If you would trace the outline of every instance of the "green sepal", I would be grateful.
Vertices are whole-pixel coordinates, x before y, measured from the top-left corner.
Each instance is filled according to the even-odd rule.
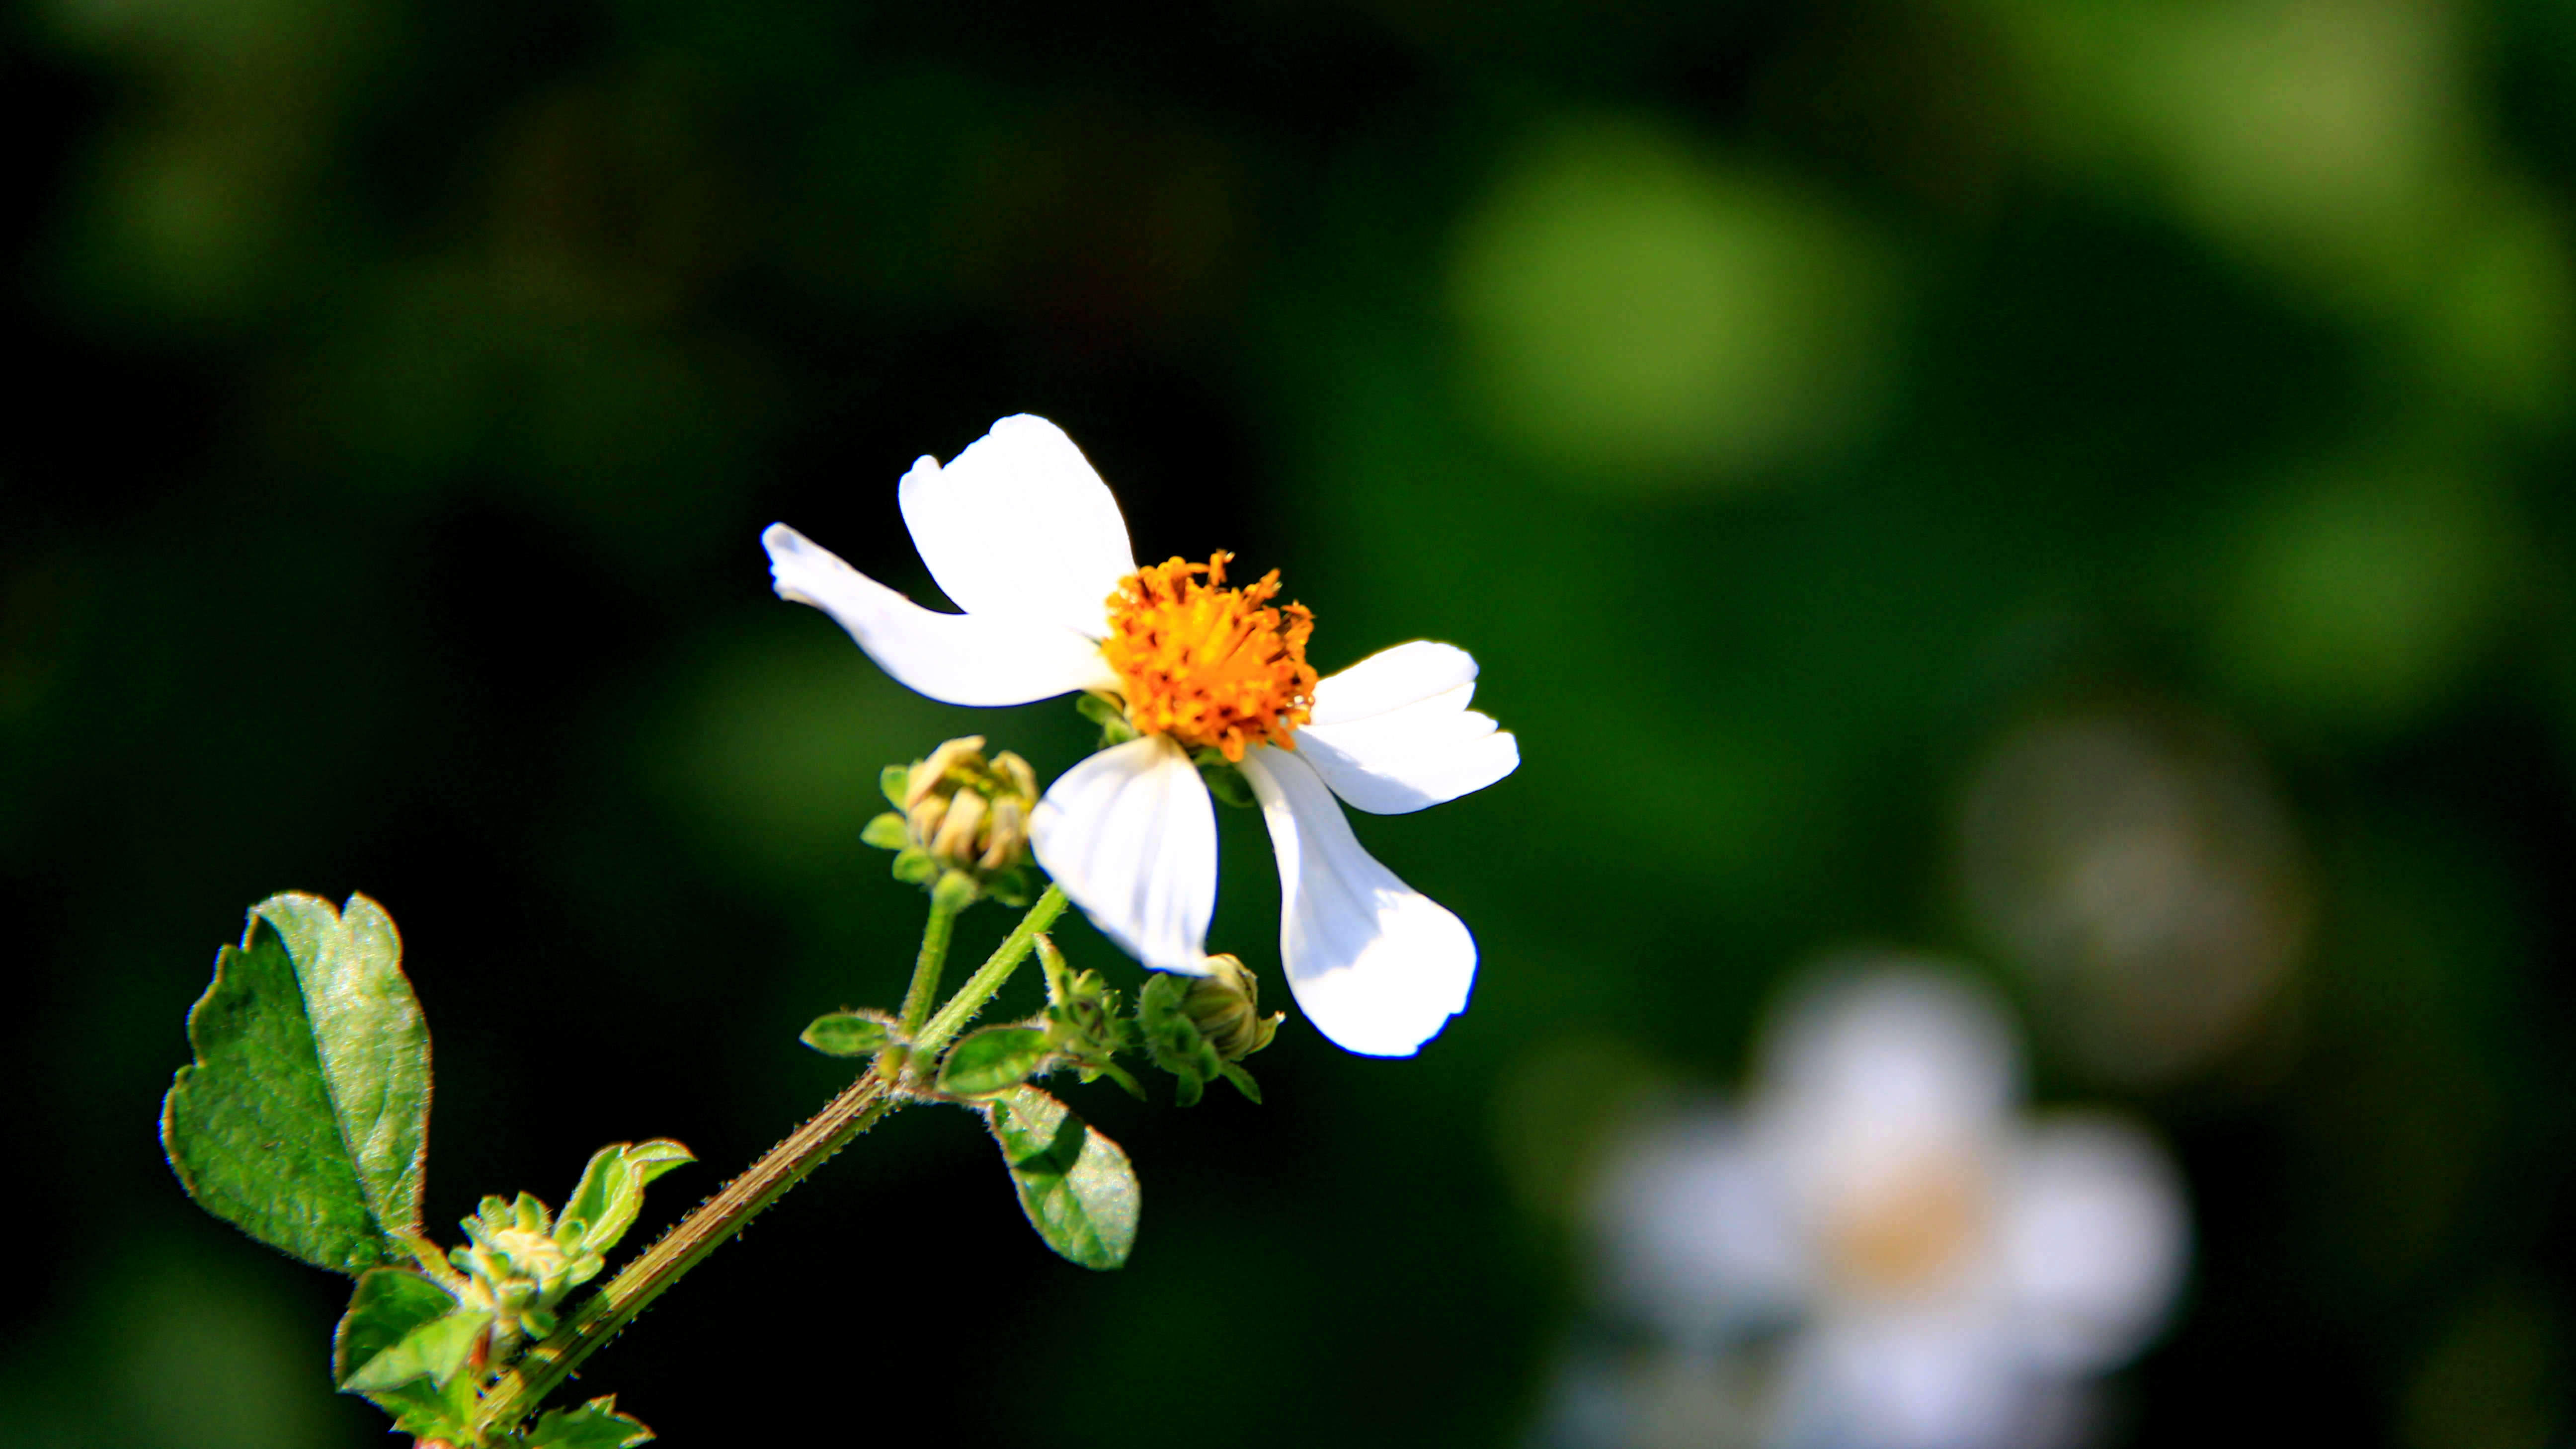
[[[1051,1249],[1080,1266],[1100,1271],[1122,1267],[1134,1244],[1141,1204],[1140,1185],[1125,1152],[1047,1093],[1023,1085],[992,1101],[986,1109],[986,1122],[1002,1151],[1026,1217]]]
[[[1138,1102],[1148,1100],[1147,1093],[1139,1081],[1124,1068],[1111,1061],[1099,1060],[1081,1066],[1078,1071],[1079,1080],[1087,1084],[1103,1076],[1108,1077]]]
[[[348,1391],[370,1394],[393,1390],[426,1378],[434,1386],[445,1387],[458,1376],[492,1324],[494,1315],[488,1310],[458,1309],[414,1328],[395,1343],[372,1356],[347,1376],[341,1386]]]
[[[887,765],[880,771],[880,789],[886,800],[899,812],[905,809],[911,768],[907,765]]]
[[[1188,1108],[1203,1100],[1206,1082],[1223,1077],[1257,1105],[1262,1098],[1249,1073],[1223,1056],[1189,1016],[1185,1007],[1191,979],[1174,973],[1155,973],[1139,994],[1136,1018],[1149,1057],[1159,1067],[1175,1076],[1175,1105]]]
[[[641,1209],[645,1187],[661,1175],[696,1159],[681,1143],[667,1139],[656,1139],[638,1144],[613,1144],[596,1151],[561,1215],[553,1236],[573,1263],[569,1281],[578,1283],[595,1274],[598,1266],[583,1260],[612,1250],[632,1226]],[[541,1336],[546,1330],[532,1326]]]
[[[527,1449],[626,1449],[646,1443],[656,1437],[643,1423],[616,1411],[614,1394],[589,1401],[574,1410],[548,1410],[516,1441]]]
[[[984,881],[984,891],[1005,907],[1016,909],[1026,908],[1035,898],[1037,893],[1033,875],[1026,867],[1017,866],[995,873]]]
[[[828,1056],[851,1058],[871,1055],[883,1049],[893,1039],[888,1024],[869,1015],[847,1011],[824,1014],[811,1022],[800,1035],[800,1042]]]
[[[1102,732],[1100,748],[1105,749],[1140,738],[1139,733],[1127,719],[1121,706],[1098,694],[1085,693],[1076,697],[1076,708],[1086,718],[1098,725]]]
[[[961,1096],[983,1096],[1008,1090],[1022,1084],[1044,1064],[1050,1053],[1045,1031],[1026,1027],[995,1027],[977,1031],[955,1044],[941,1065],[938,1081],[939,1090]]]
[[[937,858],[928,851],[917,847],[907,847],[895,856],[890,871],[896,879],[906,884],[925,885],[940,873],[942,867]]]
[[[864,844],[876,848],[901,852],[911,843],[905,818],[900,814],[886,811],[874,817],[862,828],[861,839]]]
[[[1211,795],[1222,804],[1246,808],[1258,807],[1258,800],[1239,768],[1219,751],[1212,749],[1201,749],[1193,754],[1193,761]]]
[[[204,1209],[304,1262],[353,1275],[399,1255],[398,1240],[419,1235],[430,1086],[429,1040],[418,1004],[401,970],[399,934],[381,906],[357,894],[340,910],[318,897],[284,892],[253,907],[240,945],[220,948],[212,982],[188,1014],[188,1034],[195,1060],[179,1071],[162,1106],[162,1144],[183,1186]]]
[[[1237,1063],[1226,1062],[1220,1057],[1218,1067],[1220,1074],[1241,1093],[1256,1105],[1262,1105],[1262,1097],[1255,1081],[1249,1073]]]
[[[981,894],[981,889],[973,875],[963,870],[949,869],[940,874],[932,890],[934,902],[941,909],[950,912],[960,911],[973,904]]]

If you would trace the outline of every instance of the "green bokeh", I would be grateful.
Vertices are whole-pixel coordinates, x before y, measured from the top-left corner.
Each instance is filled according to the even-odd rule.
[[[1347,1057],[1294,1017],[1255,1064],[1266,1107],[1218,1091],[1187,1112],[1068,1085],[1067,1101],[1133,1156],[1147,1204],[1130,1266],[1090,1275],[1044,1250],[971,1119],[910,1112],[880,1128],[626,1334],[583,1379],[679,1443],[851,1436],[850,1395],[935,1406],[958,1443],[1121,1445],[1527,1443],[1557,1351],[1595,1313],[1580,1208],[1602,1137],[1639,1104],[1734,1086],[1764,1005],[1801,965],[1857,943],[1965,955],[2021,1001],[2042,1099],[2142,1114],[2173,1146],[2195,1198],[2195,1280],[2176,1329],[2116,1386],[2115,1438],[2498,1447],[2563,1439],[2576,1294],[2570,1183],[2576,609],[2568,397],[2576,310],[2576,27],[2539,0],[2430,8],[2366,0],[1882,0],[1754,6],[1222,6],[1158,12],[315,0],[46,0],[0,25],[20,127],[7,315],[21,374],[0,459],[0,893],[18,926],[4,1051],[23,1228],[0,1368],[0,1445],[373,1443],[379,1426],[326,1382],[336,1287],[190,1210],[150,1141],[187,1008],[246,905],[284,888],[386,903],[438,1042],[428,1219],[441,1234],[485,1192],[558,1191],[600,1143],[675,1136],[698,1155],[647,1200],[639,1242],[847,1080],[796,1033],[826,1011],[893,1004],[922,905],[860,841],[881,766],[973,732],[1057,775],[1093,735],[1068,707],[950,710],[884,680],[825,618],[771,597],[757,533],[782,518],[899,588],[935,599],[894,508],[894,479],[1023,409],[1063,423],[1118,489],[1144,559],[1227,548],[1314,609],[1323,669],[1417,636],[1462,644],[1526,763],[1496,788],[1419,815],[1354,821],[1368,847],[1471,924],[1484,956],[1472,1008],[1414,1062]],[[1991,752],[2063,718],[2200,742],[2263,798],[2302,928],[2254,1016],[2153,1079],[2108,1072],[2044,990],[1959,889],[1962,794]],[[1215,938],[1276,986],[1276,886],[1258,819],[1229,810]],[[1078,925],[1066,953],[1131,990],[1136,968]],[[977,912],[956,949],[977,958],[1003,925]]]

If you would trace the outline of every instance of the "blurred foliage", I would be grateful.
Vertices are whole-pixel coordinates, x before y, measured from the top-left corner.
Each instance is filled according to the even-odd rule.
[[[794,1039],[815,1013],[897,992],[920,905],[859,842],[881,766],[972,728],[1054,776],[1089,733],[1061,706],[960,717],[891,686],[820,619],[769,597],[756,531],[787,517],[873,574],[933,598],[893,507],[899,472],[1022,409],[1062,422],[1122,494],[1142,558],[1229,547],[1315,609],[1322,668],[1419,635],[1467,645],[1528,763],[1504,785],[1424,816],[1358,823],[1373,850],[1473,924],[1485,951],[1475,1006],[1415,1063],[1343,1056],[1290,1016],[1262,1069],[1266,1108],[1219,1094],[1185,1115],[1075,1094],[1155,1183],[1155,1226],[1123,1275],[1081,1274],[1050,1257],[945,1115],[892,1122],[616,1346],[597,1371],[675,1443],[838,1427],[837,1401],[769,1407],[768,1384],[936,1384],[970,1442],[1513,1442],[1584,1287],[1563,1216],[1610,1101],[1735,1079],[1758,1008],[1797,965],[1853,940],[1979,953],[2029,1010],[2043,1097],[2120,1100],[2162,1124],[2193,1187],[2199,1260],[2181,1325],[2127,1380],[2119,1432],[2446,1446],[2534,1446],[2569,1430],[2571,905],[2576,623],[2569,412],[2576,287],[2576,21],[2550,0],[1824,0],[1716,6],[1358,3],[1109,9],[282,0],[30,0],[0,42],[17,114],[7,324],[25,366],[0,460],[0,882],[22,963],[1,1064],[29,1232],[0,1363],[0,1443],[354,1445],[370,1411],[331,1395],[322,1341],[339,1291],[190,1211],[150,1142],[185,1008],[241,903],[287,887],[385,900],[441,1040],[436,1222],[608,1140],[679,1136],[713,1165],[747,1161],[846,1075]],[[2269,863],[2309,924],[2241,1030],[2152,1081],[2097,1070],[2098,1002],[2072,1020],[1961,890],[1962,795],[1997,743],[2070,717],[2206,738],[2287,824]],[[1275,890],[1255,821],[1233,813],[1214,943],[1275,981]],[[2123,822],[2225,818],[2114,807],[2093,889],[2051,920],[2133,929],[2164,860]],[[810,1281],[899,1228],[907,1251],[868,1269],[917,1333]],[[977,1394],[947,1343],[968,1325],[1046,1347]],[[562,1081],[546,1058],[572,1000],[625,1057]],[[1134,968],[1074,929],[1066,952],[1126,990]],[[2157,961],[2172,938],[2108,938],[2086,962]],[[898,1225],[896,1187],[945,1211]]]

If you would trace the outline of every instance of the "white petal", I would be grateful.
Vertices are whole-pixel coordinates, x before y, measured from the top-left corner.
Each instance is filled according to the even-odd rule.
[[[788,526],[774,523],[762,535],[779,596],[819,608],[838,622],[870,657],[901,683],[936,700],[967,706],[1016,705],[1084,689],[1115,687],[1116,681],[1094,642],[1068,629],[1022,618],[935,613],[864,575]]]
[[[1216,823],[1211,799],[1189,755],[1166,736],[1150,735],[1095,754],[1062,775],[1047,791],[1031,818],[1031,842],[1039,863],[1098,928],[1148,967],[1204,975],[1205,939],[1215,900],[1218,865]]]
[[[2014,1299],[2027,1352],[2053,1369],[2080,1372],[2110,1367],[2131,1356],[2161,1326],[2181,1283],[2189,1251],[2188,1215],[2178,1175],[2165,1155],[2137,1129],[2114,1119],[2069,1119],[2042,1127],[2015,1153],[2004,1191],[1998,1230],[2001,1269]]]
[[[1609,1286],[1620,1301],[1683,1343],[1708,1341],[1790,1318],[1817,1292],[1818,1265],[1784,1172],[1752,1131],[1722,1109],[1702,1106],[1650,1124],[1617,1144],[1594,1191],[1593,1210],[1605,1244]]]
[[[1816,1135],[1858,1134],[1902,1141],[1984,1134],[1998,1129],[2021,1094],[2020,1058],[2004,1010],[1991,991],[1938,961],[1901,955],[1869,955],[1832,962],[1780,1008],[1764,1044],[1763,1083],[1778,1107],[1808,1121]]]
[[[1339,797],[1358,809],[1379,814],[1407,813],[1478,790],[1508,775],[1519,763],[1516,740],[1486,715],[1469,709],[1477,666],[1466,652],[1445,644],[1417,641],[1389,649],[1318,683],[1312,721],[1295,735],[1296,749]]]
[[[1849,1312],[1823,1316],[1812,1331],[1792,1340],[1785,1358],[1781,1431],[1776,1440],[1805,1445],[1865,1445],[1877,1449],[1980,1449],[2050,1443],[2042,1413],[2045,1385],[2031,1382],[1989,1316],[1933,1308],[1913,1311]]]
[[[899,484],[899,503],[917,549],[940,587],[965,612],[1035,618],[1100,639],[1108,633],[1106,601],[1122,578],[1136,569],[1122,514],[1106,485],[1066,435],[1046,419],[1020,414],[1002,419],[944,468],[925,455]]]
[[[1454,688],[1474,683],[1479,669],[1468,652],[1448,644],[1417,640],[1386,649],[1318,682],[1311,717],[1312,725],[1337,725],[1399,709]]]
[[[1297,756],[1264,745],[1248,752],[1240,768],[1260,800],[1276,853],[1283,897],[1281,953],[1292,991],[1308,1019],[1328,1038],[1353,1053],[1383,1056],[1409,1056],[1466,1006],[1478,957],[1473,938],[1455,915],[1410,888],[1360,847],[1331,792]]]

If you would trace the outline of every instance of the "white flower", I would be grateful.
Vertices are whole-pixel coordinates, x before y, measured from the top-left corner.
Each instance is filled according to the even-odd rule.
[[[1111,492],[1064,433],[1044,418],[1006,417],[945,467],[924,456],[899,483],[899,505],[925,565],[962,614],[933,613],[863,575],[782,523],[763,533],[779,595],[825,610],[894,678],[929,697],[961,705],[1004,706],[1085,690],[1116,699],[1142,736],[1092,755],[1053,783],[1031,819],[1037,860],[1103,932],[1152,968],[1202,975],[1217,880],[1216,817],[1192,751],[1214,749],[1236,764],[1258,799],[1275,847],[1283,894],[1281,955],[1299,1007],[1326,1036],[1355,1053],[1410,1055],[1466,1005],[1477,961],[1474,939],[1456,916],[1407,886],[1359,847],[1335,799],[1371,813],[1408,813],[1490,785],[1518,765],[1516,740],[1469,706],[1477,665],[1463,650],[1430,641],[1398,645],[1320,681],[1303,658],[1311,618],[1297,605],[1274,606],[1276,574],[1243,588],[1223,588],[1226,556],[1138,568]]]
[[[2070,1407],[2086,1380],[2127,1360],[2160,1328],[2182,1279],[2189,1234],[2182,1190],[2166,1157],[2134,1127],[2101,1116],[2019,1121],[2020,1084],[2013,1040],[1997,1007],[1956,978],[1913,968],[1847,977],[1796,1001],[1770,1038],[1760,1086],[1746,1111],[1679,1118],[1632,1145],[1606,1179],[1600,1205],[1613,1295],[1676,1342],[1716,1348],[1780,1330],[1778,1375],[1758,1417],[1764,1443],[1854,1449],[1966,1449],[2047,1444],[2075,1427]]]

